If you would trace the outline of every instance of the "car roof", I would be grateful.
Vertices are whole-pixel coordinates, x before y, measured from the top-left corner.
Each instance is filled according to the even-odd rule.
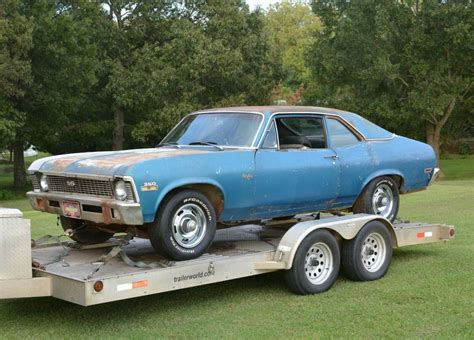
[[[265,115],[268,117],[275,113],[296,113],[314,113],[332,115],[336,115],[340,117],[348,123],[366,139],[389,139],[394,137],[394,134],[371,122],[359,115],[348,111],[330,108],[311,106],[241,106],[237,107],[226,107],[201,110],[193,113],[230,113],[234,112],[243,113],[260,113]]]
[[[194,113],[209,112],[244,112],[253,113],[257,112],[267,114],[272,114],[277,112],[292,113],[307,113],[305,112],[328,114],[339,114],[347,112],[346,111],[330,108],[310,106],[241,106],[237,107],[228,107],[216,108],[201,110]]]

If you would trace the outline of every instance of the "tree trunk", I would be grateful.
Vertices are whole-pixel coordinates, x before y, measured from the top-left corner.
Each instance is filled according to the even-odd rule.
[[[24,155],[24,147],[23,149],[24,143],[21,138],[17,137],[13,146],[14,170],[14,174],[13,172],[14,178],[14,188],[21,188],[25,187],[27,183],[26,178],[25,166]]]
[[[426,122],[426,135],[427,143],[432,146],[436,156],[436,167],[440,168],[439,164],[440,156],[440,138],[441,128],[438,124],[434,124],[430,122]]]
[[[114,112],[114,123],[113,142],[112,149],[115,150],[121,150],[123,149],[124,137],[124,112],[122,108],[118,106]]]
[[[455,96],[451,101],[447,107],[443,114],[439,120],[427,121],[426,124],[426,135],[427,143],[432,146],[436,155],[436,167],[440,168],[440,141],[441,131],[444,126],[452,114],[453,111],[456,104],[457,99]]]

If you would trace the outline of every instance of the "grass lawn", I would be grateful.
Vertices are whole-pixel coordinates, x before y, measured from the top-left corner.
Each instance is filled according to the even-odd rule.
[[[425,191],[402,197],[400,217],[414,221],[438,222],[456,225],[457,236],[452,242],[407,247],[395,250],[390,270],[382,280],[364,283],[352,282],[341,276],[329,292],[313,296],[296,296],[288,291],[279,272],[212,285],[85,308],[51,298],[0,301],[0,336],[5,338],[94,337],[122,337],[126,338],[159,337],[188,338],[192,337],[233,338],[326,338],[330,337],[361,338],[387,337],[392,338],[446,337],[474,338],[474,157],[466,159],[444,160],[442,166],[446,177]],[[0,202],[0,206],[21,208],[27,218],[32,219],[33,238],[48,233],[59,234],[54,216],[31,211],[27,201],[20,199]]]

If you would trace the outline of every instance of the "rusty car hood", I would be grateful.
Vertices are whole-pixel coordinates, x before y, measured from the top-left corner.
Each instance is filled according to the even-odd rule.
[[[107,176],[114,175],[125,175],[126,170],[132,166],[142,162],[155,159],[186,156],[210,152],[209,150],[199,149],[154,148],[148,149],[141,149],[118,151],[94,152],[70,154],[48,157],[40,159],[32,163],[28,170],[30,173],[39,171],[63,173],[103,175]]]

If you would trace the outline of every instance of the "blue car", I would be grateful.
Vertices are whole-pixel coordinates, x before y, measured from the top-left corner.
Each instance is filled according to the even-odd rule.
[[[396,218],[399,206],[399,195],[425,189],[437,176],[435,153],[429,145],[391,133],[356,114],[340,110],[317,107],[234,107],[198,111],[185,116],[155,148],[108,152],[81,153],[49,157],[35,161],[29,169],[34,189],[27,194],[34,209],[59,215],[63,229],[77,242],[87,244],[102,243],[119,231],[150,239],[158,253],[170,259],[183,260],[194,258],[204,253],[214,238],[216,227],[248,221],[281,218],[303,213],[348,211],[380,215],[392,221]]]

